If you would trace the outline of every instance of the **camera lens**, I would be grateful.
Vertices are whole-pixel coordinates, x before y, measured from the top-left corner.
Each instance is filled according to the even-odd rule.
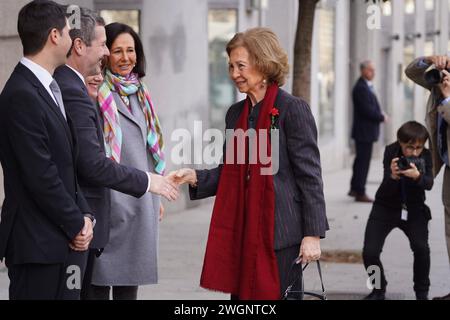
[[[440,70],[436,69],[433,69],[425,73],[424,78],[427,83],[431,85],[437,85],[441,83],[442,82],[443,74]]]

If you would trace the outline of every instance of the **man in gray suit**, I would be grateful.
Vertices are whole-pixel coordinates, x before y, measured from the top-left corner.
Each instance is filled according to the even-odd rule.
[[[450,156],[450,131],[448,125],[450,122],[450,75],[445,69],[450,67],[450,57],[446,56],[431,56],[427,57],[420,57],[413,61],[406,69],[406,75],[417,84],[432,92],[427,103],[426,123],[430,136],[433,165],[433,173],[436,177],[444,165],[445,167],[442,198],[445,209],[445,224],[446,240],[449,258],[450,258],[450,164],[449,160]],[[433,64],[437,70],[442,70],[445,75],[441,84],[434,86],[425,81],[424,77],[425,71]],[[441,300],[450,300],[450,293],[442,297],[434,298]]]

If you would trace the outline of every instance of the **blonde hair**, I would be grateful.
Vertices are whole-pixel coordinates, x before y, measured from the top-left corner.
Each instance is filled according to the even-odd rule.
[[[280,86],[284,85],[289,71],[288,56],[284,49],[282,48],[276,35],[271,29],[258,27],[256,28],[248,29],[248,31],[237,33],[227,45],[226,50],[229,57],[233,50],[239,47],[244,47],[249,53],[251,63],[253,64],[258,71],[265,75],[268,81],[272,83],[276,83]]]

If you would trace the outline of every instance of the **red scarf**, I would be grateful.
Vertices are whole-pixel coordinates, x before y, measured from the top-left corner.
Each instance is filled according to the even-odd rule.
[[[237,148],[237,140],[234,136],[234,162],[230,164],[224,161],[214,206],[200,284],[204,288],[233,294],[244,300],[275,300],[280,298],[280,288],[277,262],[274,250],[274,221],[275,195],[272,175],[260,175],[261,169],[270,167],[271,163],[267,165],[262,165],[258,156],[257,164],[237,164],[237,150],[242,148]],[[278,87],[275,83],[268,88],[261,107],[256,128],[257,140],[259,149],[259,138],[258,129],[266,129],[270,135],[271,119],[270,113],[274,105],[278,92]],[[235,129],[248,130],[249,102],[248,96]],[[271,155],[270,140],[267,136],[267,156]],[[248,139],[245,140],[246,159],[248,159]],[[227,154],[233,145],[227,142]]]

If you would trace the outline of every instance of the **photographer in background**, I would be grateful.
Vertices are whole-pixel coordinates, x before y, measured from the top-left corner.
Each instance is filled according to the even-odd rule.
[[[433,173],[436,177],[445,164],[442,198],[445,209],[445,226],[446,240],[449,259],[450,259],[450,178],[449,155],[450,130],[448,128],[448,123],[450,123],[450,75],[448,71],[450,67],[450,57],[446,56],[431,56],[419,58],[412,62],[407,68],[405,72],[408,77],[417,84],[431,91],[427,106],[426,122],[428,130],[430,134],[430,144],[432,153],[433,167]],[[440,300],[450,300],[450,293],[442,297],[434,298]],[[431,72],[426,70],[432,65],[435,65]]]
[[[428,222],[431,218],[430,210],[425,203],[425,190],[431,190],[433,183],[431,152],[423,146],[429,138],[427,130],[424,126],[414,121],[410,121],[401,126],[397,133],[397,142],[386,147],[383,160],[384,170],[383,180],[376,194],[374,203],[366,226],[363,253],[364,264],[367,271],[369,267],[377,265],[380,269],[380,287],[375,289],[364,299],[369,300],[384,300],[387,283],[380,257],[386,237],[395,228],[401,229],[408,238],[414,255],[414,264],[413,269],[414,279],[414,288],[417,300],[428,300],[430,261],[430,251],[428,243]]]

